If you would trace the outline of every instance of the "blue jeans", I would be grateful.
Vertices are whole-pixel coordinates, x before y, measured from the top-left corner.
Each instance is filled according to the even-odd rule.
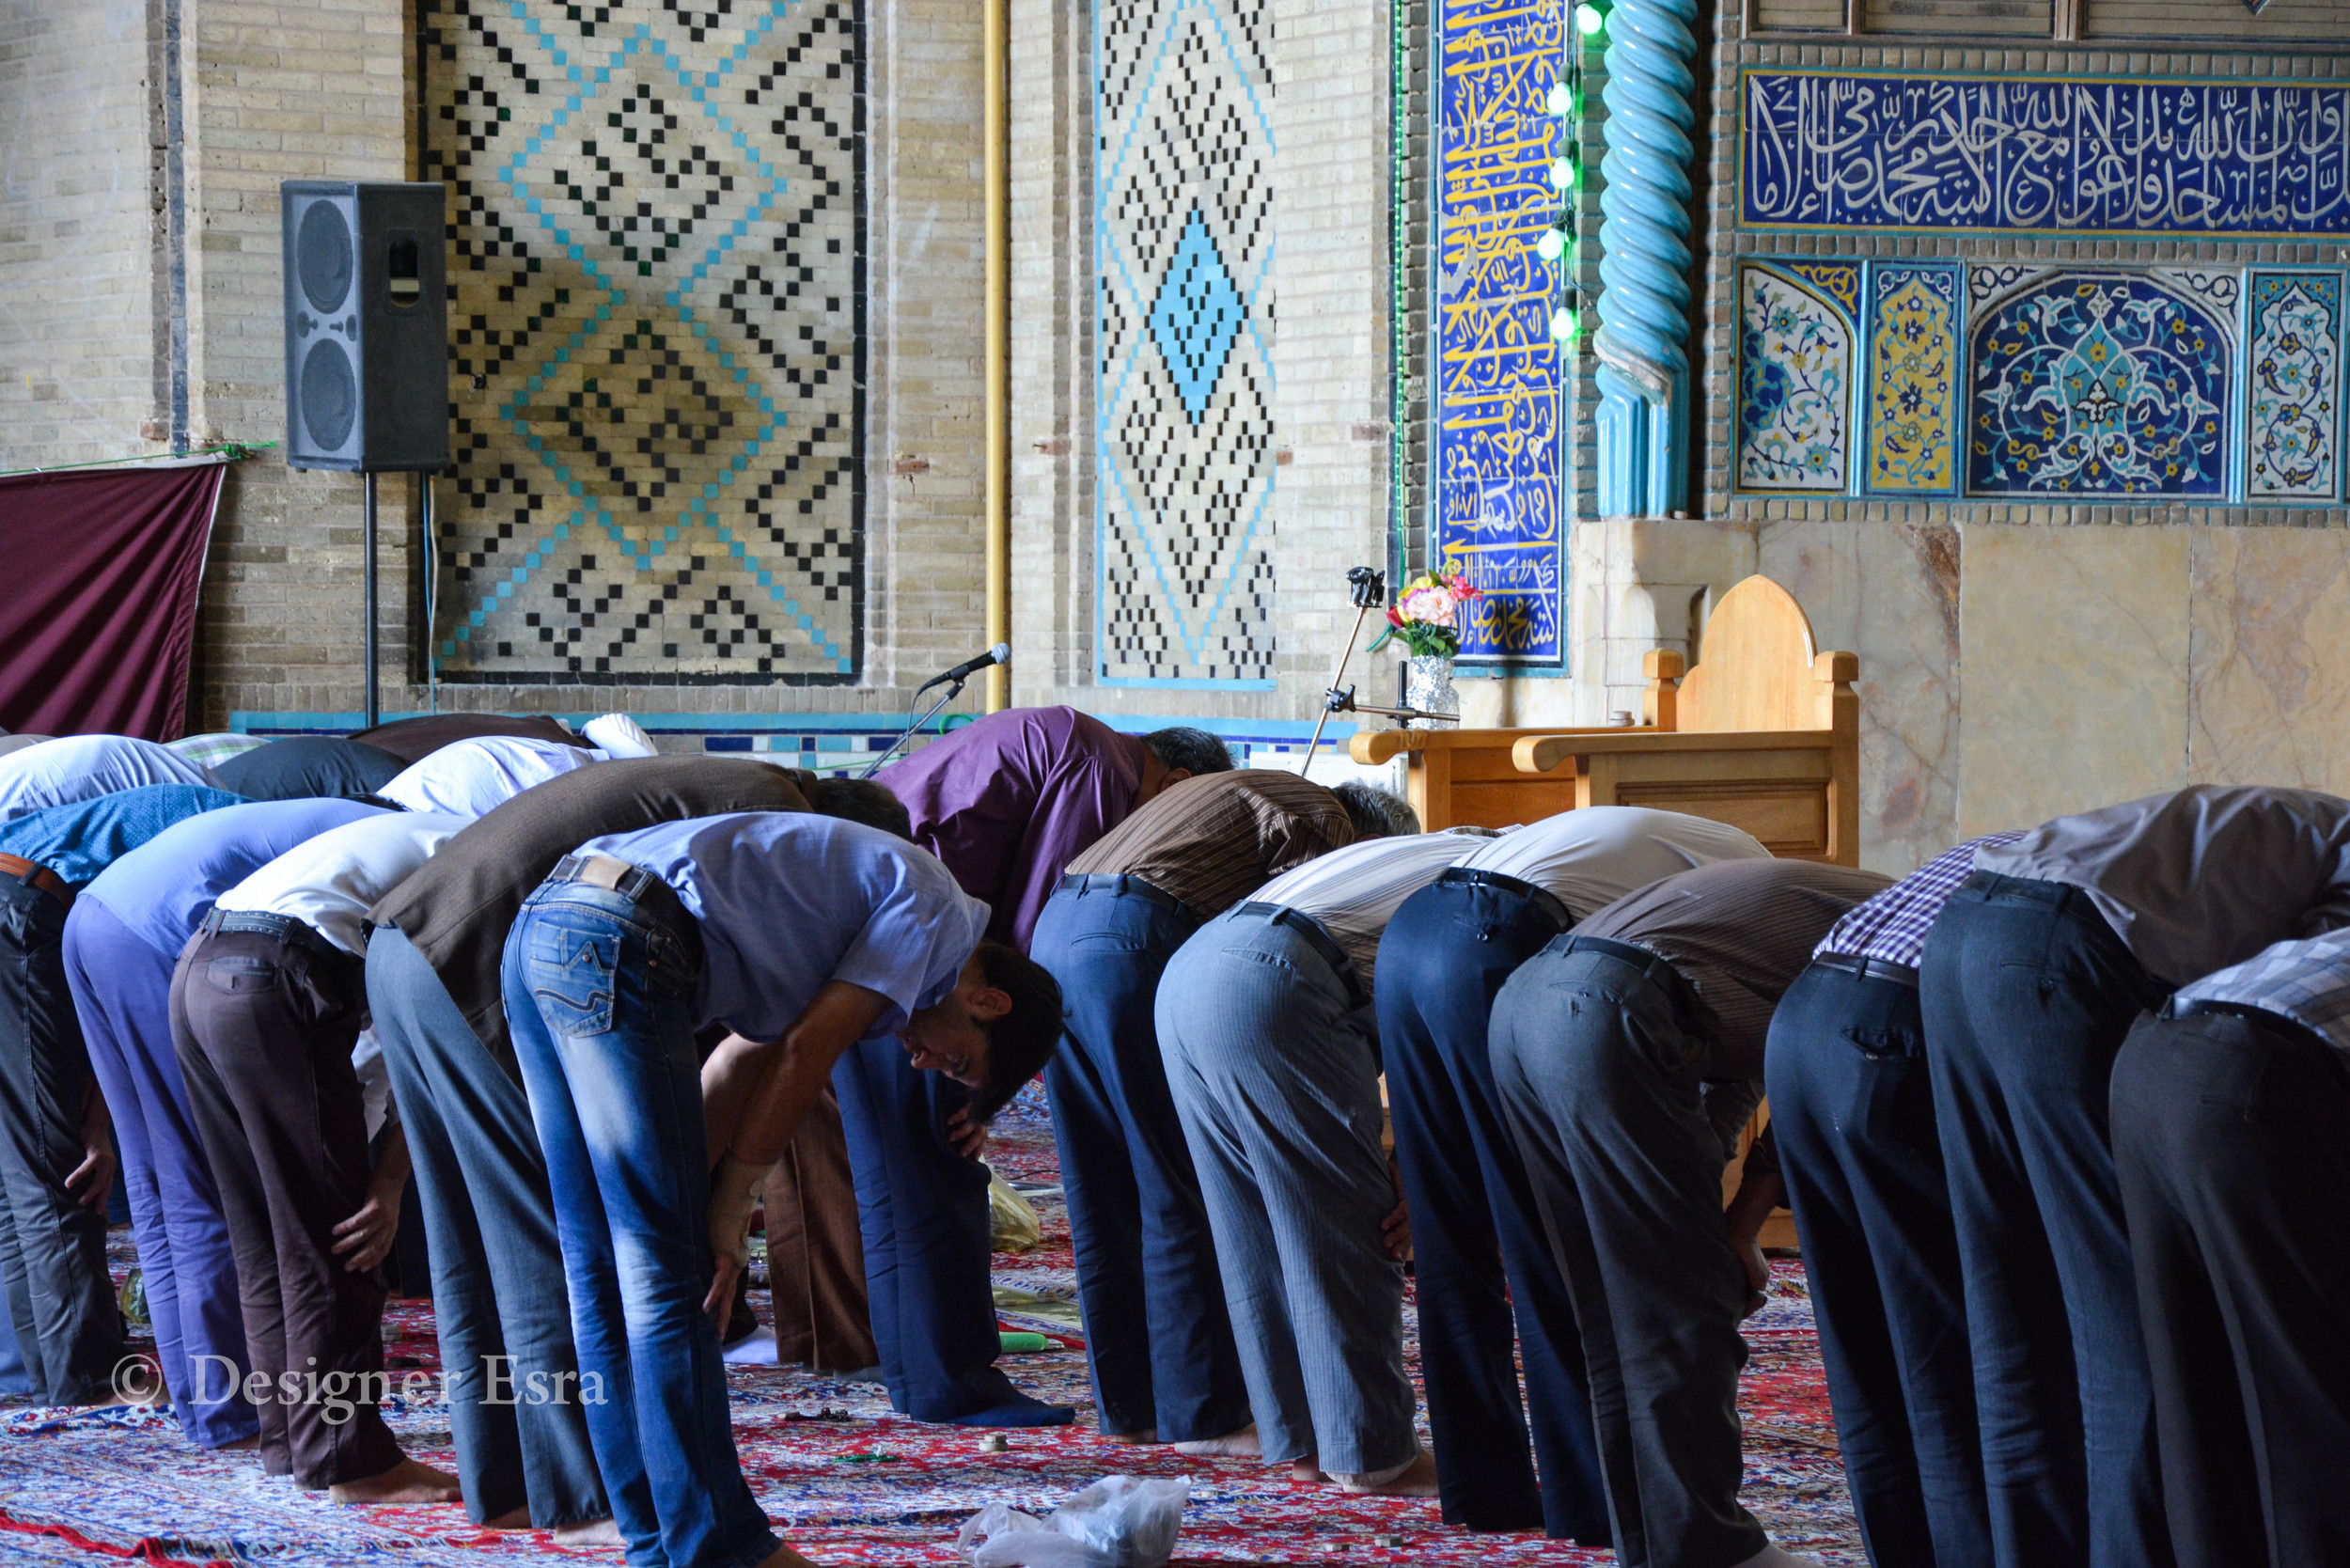
[[[1917,985],[1814,964],[1785,992],[1771,1021],[1765,1062],[1773,1135],[1802,1243],[1842,1454],[1866,1546],[1874,1563],[1973,1568],[1993,1560],[1959,1256],[1935,1112]]]
[[[639,1568],[743,1568],[770,1557],[779,1545],[743,1476],[732,1438],[718,1335],[700,1309],[715,1267],[707,1230],[709,1193],[704,1121],[692,1000],[699,970],[698,934],[688,917],[585,884],[548,882],[529,897],[509,936],[503,962],[504,1001],[554,1194],[589,1430],[630,1561]]]
[[[2138,1316],[2133,1258],[2107,1129],[2111,1066],[2134,1020],[2164,996],[2083,891],[2060,884],[1978,872],[1952,895],[1929,935],[1921,967],[1921,1003],[1939,1134],[1962,1267],[1997,1568],[2168,1568],[2172,1560],[2160,1491],[2152,1379]]]
[[[1160,974],[1198,923],[1180,907],[1121,888],[1096,886],[1056,891],[1037,922],[1030,953],[1062,985],[1067,1032],[1044,1076],[1067,1199],[1089,1356],[1103,1432],[1120,1434],[1152,1431],[1167,1443],[1221,1437],[1248,1424],[1249,1405],[1199,1183],[1169,1089],[1152,1013]]]
[[[1514,1530],[1541,1525],[1551,1537],[1603,1543],[1610,1532],[1582,1344],[1568,1287],[1552,1255],[1528,1178],[1494,1089],[1488,1042],[1493,998],[1515,969],[1560,932],[1559,918],[1528,893],[1448,876],[1406,899],[1385,930],[1375,973],[1376,1004],[1397,1155],[1412,1222],[1425,1379],[1444,1521],[1476,1530]],[[1526,1385],[1525,1406],[1518,1392],[1521,1353]]]

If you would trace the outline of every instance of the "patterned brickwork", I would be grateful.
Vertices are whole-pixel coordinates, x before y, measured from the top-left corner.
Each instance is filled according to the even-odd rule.
[[[1267,682],[1275,676],[1273,534],[1275,445],[1272,16],[1265,5],[1244,0],[1099,0],[1096,7],[1095,201],[1099,588],[1096,657],[1100,680],[1116,683]]]
[[[442,610],[435,632],[444,678],[512,683],[833,682],[855,679],[863,653],[861,19],[856,0],[666,0],[658,10],[493,0],[427,0],[427,176],[450,184],[455,497],[439,532]]]

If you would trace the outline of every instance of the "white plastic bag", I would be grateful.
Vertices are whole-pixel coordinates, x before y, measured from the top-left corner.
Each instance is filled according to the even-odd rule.
[[[994,1502],[967,1521],[958,1535],[957,1547],[973,1568],[1163,1568],[1172,1556],[1190,1486],[1189,1482],[1113,1476],[1088,1486],[1043,1520]]]

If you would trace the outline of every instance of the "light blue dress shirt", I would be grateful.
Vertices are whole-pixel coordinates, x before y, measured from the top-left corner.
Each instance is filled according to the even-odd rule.
[[[88,800],[27,813],[0,825],[0,854],[13,855],[46,868],[67,884],[77,886],[95,878],[116,860],[183,821],[204,812],[244,804],[243,797],[217,789],[170,783],[116,792]]]
[[[179,783],[209,787],[214,782],[209,771],[158,743],[121,735],[85,735],[54,739],[0,757],[0,822],[55,806],[70,804],[125,790],[157,784]]]
[[[158,951],[177,955],[219,896],[267,863],[319,834],[366,817],[383,814],[385,808],[342,799],[302,799],[238,805],[191,818],[166,830],[113,863],[83,890]]]
[[[989,905],[964,893],[932,854],[878,829],[804,812],[751,812],[682,821],[589,840],[577,853],[622,859],[663,878],[700,924],[706,960],[696,1012],[700,1023],[718,1021],[748,1040],[774,1041],[784,1033],[829,980],[846,981],[881,995],[888,1003],[868,1039],[895,1032],[914,1011],[944,999],[988,927]]]

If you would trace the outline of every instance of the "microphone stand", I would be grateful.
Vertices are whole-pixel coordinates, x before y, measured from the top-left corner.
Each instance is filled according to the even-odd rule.
[[[968,678],[956,678],[931,706],[916,716],[886,750],[858,776],[860,779],[869,779],[885,764],[925,725],[961,694]],[[927,685],[916,694],[918,699],[922,690],[930,689]]]

